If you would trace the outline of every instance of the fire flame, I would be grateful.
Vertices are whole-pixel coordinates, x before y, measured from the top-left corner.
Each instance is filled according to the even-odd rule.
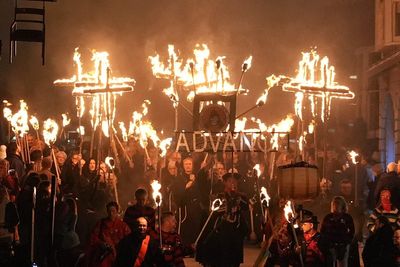
[[[296,101],[295,106],[296,114],[302,120],[302,115],[300,111],[300,106],[303,99],[304,95],[308,95],[310,100],[312,113],[315,114],[315,109],[314,96],[322,99],[321,104],[321,120],[325,121],[325,111],[329,117],[331,100],[335,98],[344,99],[353,99],[355,95],[347,86],[339,85],[335,80],[335,67],[329,65],[329,60],[326,56],[321,59],[314,49],[310,52],[302,52],[302,58],[299,63],[299,67],[297,75],[295,78],[291,78],[288,82],[284,83],[282,87],[284,91],[293,92],[296,94]],[[324,106],[326,102],[327,107]]]
[[[265,206],[269,206],[269,202],[271,198],[270,197],[267,192],[266,188],[265,187],[261,187],[260,197],[262,205],[264,203],[267,205]]]
[[[286,76],[275,76],[273,73],[272,75],[266,78],[267,84],[267,88],[265,89],[263,94],[257,99],[256,104],[260,106],[266,103],[269,92],[270,89],[275,86],[279,84],[279,82]]]
[[[309,134],[313,134],[315,129],[314,130],[315,126],[315,121],[313,120],[308,126],[308,132]]]
[[[160,156],[162,157],[166,156],[168,148],[170,147],[172,142],[172,138],[167,138],[161,141],[159,146],[161,151]]]
[[[38,119],[34,116],[32,115],[29,121],[35,131],[38,131],[39,129],[39,123]]]
[[[161,185],[158,180],[154,180],[151,184],[152,189],[153,191],[152,196],[158,208],[159,206],[160,208],[162,201],[162,195],[160,191],[161,189]]]
[[[290,222],[292,221],[290,220],[294,217],[294,213],[292,209],[292,205],[291,201],[287,201],[287,202],[284,208],[284,215],[287,221]]]
[[[10,108],[6,107],[4,107],[3,110],[3,115],[5,119],[9,122],[11,122],[12,118],[12,112]]]
[[[80,119],[83,115],[85,110],[85,101],[84,96],[88,96],[92,97],[91,109],[89,110],[91,117],[91,123],[94,130],[101,122],[103,129],[103,133],[108,137],[109,133],[108,128],[114,129],[114,123],[116,108],[116,98],[124,92],[131,92],[135,83],[135,79],[124,77],[115,77],[111,75],[110,63],[108,58],[109,54],[106,52],[98,52],[94,50],[92,52],[93,71],[85,73],[83,73],[83,66],[78,48],[76,48],[74,53],[73,60],[77,69],[76,68],[76,73],[72,78],[55,80],[54,84],[61,86],[69,86],[73,87],[72,93],[76,98],[77,115]]]
[[[50,146],[56,141],[59,128],[58,124],[54,120],[50,119],[48,119],[44,121],[43,126],[43,135],[45,143]]]
[[[258,179],[261,175],[261,173],[260,164],[256,164],[253,168],[253,170],[255,170],[257,174]]]
[[[347,153],[349,154],[349,155],[352,161],[352,162],[354,165],[357,164],[357,156],[359,156],[359,154],[355,151],[351,151]]]
[[[109,156],[105,158],[105,163],[112,171],[115,167],[115,162],[113,157],[109,157]]]
[[[123,140],[125,142],[129,141],[128,140],[128,135],[127,130],[125,126],[124,122],[119,122],[119,127],[121,131]]]
[[[70,124],[71,120],[68,116],[68,114],[64,114],[64,112],[62,115],[63,121],[62,123],[63,127],[68,126]]]
[[[20,110],[11,117],[11,124],[12,128],[16,135],[22,136],[29,131],[28,118],[28,111],[27,113],[28,108],[27,104],[23,101],[25,100],[20,100]]]
[[[86,135],[85,134],[85,130],[84,126],[81,126],[77,128],[77,132],[82,136]]]
[[[173,45],[168,45],[168,52],[169,56],[167,65],[160,61],[160,55],[150,56],[149,60],[152,66],[153,75],[157,78],[170,79],[170,86],[162,91],[172,100],[175,107],[178,105],[179,97],[176,91],[175,85],[179,85],[189,91],[187,98],[188,101],[192,101],[195,94],[201,94],[215,93],[222,94],[231,94],[237,92],[237,91],[242,92],[246,90],[235,88],[234,84],[229,82],[230,76],[228,69],[224,63],[224,57],[222,56],[217,57],[215,61],[209,59],[210,55],[210,51],[207,45],[203,44],[201,45],[197,45],[193,52],[195,58],[188,58],[184,64],[184,60],[178,57]],[[245,60],[242,66],[243,71],[247,71],[251,66],[252,56]]]

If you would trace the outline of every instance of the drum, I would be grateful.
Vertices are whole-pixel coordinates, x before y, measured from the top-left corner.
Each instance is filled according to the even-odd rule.
[[[309,200],[313,199],[318,196],[320,185],[319,187],[320,182],[318,176],[317,167],[303,162],[282,166],[278,168],[278,191],[281,198],[297,200]]]

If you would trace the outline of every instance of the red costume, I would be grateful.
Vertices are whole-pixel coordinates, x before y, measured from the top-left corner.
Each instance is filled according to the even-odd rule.
[[[88,266],[99,267],[110,267],[112,266],[116,256],[116,247],[121,239],[123,238],[131,232],[128,225],[120,219],[118,218],[113,221],[109,218],[105,218],[100,220],[96,225],[92,233],[89,244],[88,253]]]

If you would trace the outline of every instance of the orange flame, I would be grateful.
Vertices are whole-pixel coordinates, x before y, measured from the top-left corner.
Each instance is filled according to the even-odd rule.
[[[62,123],[63,127],[68,126],[70,124],[71,120],[68,116],[68,114],[62,114],[63,121]]]
[[[314,49],[310,52],[302,52],[302,58],[299,63],[299,67],[297,75],[295,78],[290,78],[282,87],[284,91],[292,92],[296,92],[296,102],[295,106],[296,114],[302,119],[299,106],[304,95],[311,95],[322,99],[321,104],[321,120],[325,121],[325,111],[328,117],[330,113],[331,100],[335,98],[344,99],[353,99],[355,95],[347,86],[339,85],[335,80],[335,71],[334,67],[329,65],[329,60],[326,56],[321,59]],[[312,112],[315,116],[315,106],[314,99],[309,96]],[[325,108],[325,101],[327,106]]]
[[[86,135],[85,134],[85,130],[84,126],[81,126],[77,128],[77,132],[82,136]]]
[[[207,45],[203,44],[201,45],[197,45],[193,52],[194,56],[194,59],[187,59],[185,64],[182,59],[177,56],[173,45],[168,45],[168,55],[169,53],[168,65],[161,62],[159,55],[151,56],[150,55],[149,60],[152,66],[153,75],[157,78],[170,79],[170,86],[162,91],[170,98],[176,107],[179,98],[175,88],[175,83],[182,86],[189,91],[187,98],[188,101],[192,101],[195,94],[201,94],[213,93],[226,94],[231,94],[237,91],[237,90],[233,84],[229,82],[230,77],[228,69],[223,62],[224,57],[219,57],[214,61],[209,59],[210,55],[210,51]],[[245,62],[246,70],[250,69],[252,56],[250,56]]]
[[[29,131],[28,118],[28,111],[27,113],[28,108],[27,104],[23,101],[25,100],[20,100],[20,110],[11,117],[11,124],[12,128],[16,135],[22,136]]]
[[[161,189],[161,185],[158,180],[154,180],[151,184],[152,189],[153,191],[152,196],[157,206],[160,207],[162,202],[162,195],[160,191]]]
[[[351,151],[347,153],[349,154],[349,155],[352,161],[352,162],[354,165],[357,164],[357,156],[359,156],[359,154],[355,151]]]
[[[59,129],[58,125],[55,121],[51,119],[48,119],[44,121],[43,126],[43,135],[45,143],[50,146],[56,141],[57,137],[58,129]]]
[[[253,168],[253,170],[255,170],[257,174],[258,179],[261,175],[261,173],[260,164],[256,164]]]
[[[260,197],[262,205],[264,203],[268,206],[269,206],[269,202],[271,198],[270,197],[267,192],[266,188],[265,187],[261,187]]]
[[[35,131],[38,131],[39,129],[39,123],[38,119],[34,116],[32,115],[29,121]]]
[[[287,202],[284,208],[284,215],[287,221],[290,222],[290,220],[294,217],[294,213],[292,209],[292,205],[291,201],[287,201]]]
[[[159,146],[161,151],[160,156],[163,157],[167,154],[167,151],[169,147],[170,147],[172,142],[172,138],[167,138],[161,141]]]
[[[11,122],[12,118],[12,112],[10,108],[6,107],[4,107],[3,110],[3,115],[4,117],[7,121]]]

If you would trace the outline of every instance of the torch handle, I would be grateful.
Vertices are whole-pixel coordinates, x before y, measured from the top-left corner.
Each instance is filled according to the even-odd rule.
[[[292,231],[293,236],[295,243],[296,247],[300,245],[299,244],[297,236],[295,229],[296,228],[294,228],[292,223],[289,223],[290,227]],[[301,253],[300,251],[299,257],[300,263],[302,267],[304,267],[304,265],[303,258]]]
[[[211,218],[214,212],[213,210],[212,210],[203,226],[197,238],[196,237],[195,246],[197,247],[198,242],[203,233]]]

